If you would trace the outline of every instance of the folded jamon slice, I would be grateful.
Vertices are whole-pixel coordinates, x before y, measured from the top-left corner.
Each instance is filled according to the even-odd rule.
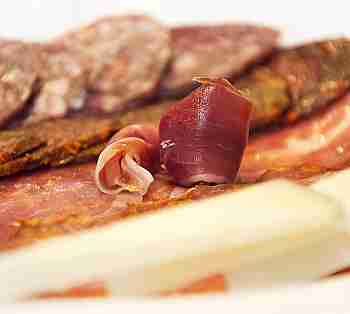
[[[179,96],[183,95],[191,89],[193,76],[207,76],[229,78],[241,74],[247,67],[260,61],[265,57],[271,54],[278,42],[278,32],[268,27],[240,24],[229,24],[209,25],[194,25],[174,27],[171,31],[171,35],[173,54],[173,58],[166,74],[161,83],[161,94]]]
[[[251,124],[252,128],[261,127],[282,120],[288,123],[292,122],[324,107],[343,95],[350,88],[350,40],[342,37],[337,39],[309,43],[301,46],[284,49],[273,56],[269,62],[254,69],[248,74],[236,81],[234,85],[246,93],[253,103],[254,107]]]

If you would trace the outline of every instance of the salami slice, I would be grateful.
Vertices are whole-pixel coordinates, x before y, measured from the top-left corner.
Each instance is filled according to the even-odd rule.
[[[37,53],[40,59],[41,66],[37,68],[37,71],[40,82],[40,90],[34,101],[28,117],[25,122],[27,124],[51,118],[57,118],[66,116],[71,111],[76,111],[82,109],[85,100],[87,80],[87,70],[83,68],[77,55],[64,49],[64,47],[57,45],[36,45]]]
[[[79,54],[81,61],[89,72],[89,90],[113,95],[114,103],[106,109],[111,112],[114,108],[118,109],[120,105],[135,99],[142,98],[153,95],[156,91],[159,81],[171,55],[169,30],[148,16],[125,16],[107,17],[80,29],[66,34],[56,41],[64,46],[69,50]]]
[[[37,77],[37,74],[35,70],[35,61],[32,62],[34,51],[31,46],[30,46],[18,41],[8,41],[2,40],[0,43],[0,100],[1,104],[0,117],[0,128],[6,126],[14,116],[23,111],[33,91]]]
[[[161,84],[162,93],[168,95],[181,95],[187,92],[192,86],[192,78],[195,76],[203,76],[222,77],[229,78],[241,74],[248,66],[253,64],[270,54],[277,44],[278,40],[278,32],[270,28],[250,25],[238,24],[225,24],[221,25],[201,26],[183,26],[173,28],[171,34],[173,51],[173,57],[172,62],[166,75]]]

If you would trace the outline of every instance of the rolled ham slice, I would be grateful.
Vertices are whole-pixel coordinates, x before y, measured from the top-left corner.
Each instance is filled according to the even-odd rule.
[[[150,185],[154,181],[151,171],[155,169],[159,163],[159,139],[157,127],[144,125],[131,125],[122,130],[114,135],[107,146],[100,155],[97,163],[95,175],[96,183],[100,191],[109,194],[118,194],[124,191],[134,192],[145,195]]]

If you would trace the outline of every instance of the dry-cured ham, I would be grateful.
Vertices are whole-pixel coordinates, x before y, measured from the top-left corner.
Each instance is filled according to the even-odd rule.
[[[159,170],[159,135],[157,127],[149,125],[140,125],[134,124],[122,129],[113,136],[105,148],[101,153],[97,162],[95,177],[97,185],[100,191],[109,194],[118,194],[125,191],[142,195],[146,194],[149,187],[153,180],[152,172]]]
[[[55,169],[39,171],[30,175],[23,175],[16,177],[2,180],[0,188],[0,196],[1,200],[0,207],[0,247],[3,249],[31,243],[36,240],[60,234],[69,233],[111,221],[117,220],[128,215],[150,210],[163,206],[171,200],[183,197],[188,190],[179,191],[176,185],[165,176],[157,176],[154,185],[144,199],[136,194],[124,194],[112,195],[103,193],[98,190],[94,177],[96,163],[89,163],[82,165],[77,165]],[[128,204],[135,204],[129,207]]]
[[[249,100],[242,96],[226,79],[197,78],[196,81],[201,85],[188,96],[175,104],[163,115],[159,126],[161,162],[167,170],[169,174],[173,176],[178,184],[188,186],[198,182],[217,183],[234,182],[248,138],[251,107]]]
[[[350,159],[350,134],[349,130],[350,120],[350,95],[349,93],[344,97],[337,101],[324,110],[312,116],[308,119],[299,122],[291,126],[286,126],[280,129],[265,132],[250,139],[242,161],[239,176],[240,182],[254,182],[271,178],[285,176],[293,178],[305,178],[325,172],[344,168],[349,165]]]
[[[240,74],[249,66],[257,62],[270,54],[276,46],[278,41],[278,32],[270,28],[251,25],[238,24],[204,25],[181,26],[171,29],[171,34],[173,54],[173,58],[165,77],[161,83],[161,93],[169,95],[182,95],[189,91],[192,85],[192,78],[195,76],[205,76],[229,78]]]

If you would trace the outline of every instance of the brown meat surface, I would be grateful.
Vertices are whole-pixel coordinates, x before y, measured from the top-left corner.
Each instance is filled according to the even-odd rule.
[[[0,177],[14,174],[22,171],[27,170],[50,166],[61,166],[73,162],[82,162],[96,159],[111,136],[121,128],[127,125],[137,123],[152,123],[157,124],[161,116],[171,104],[170,102],[163,102],[146,106],[121,114],[116,114],[107,116],[79,116],[39,122],[34,124],[6,131],[0,132]]]
[[[88,88],[92,91],[112,95],[115,103],[103,109],[109,112],[130,101],[151,96],[155,93],[163,72],[171,56],[170,34],[168,29],[150,17],[138,15],[128,15],[102,18],[94,23],[63,35],[53,43],[63,45],[67,50],[79,55],[84,68],[88,69]]]
[[[251,127],[256,128],[266,126],[272,123],[277,123],[281,122],[292,123],[317,111],[330,104],[339,97],[343,96],[350,87],[350,40],[345,38],[334,39],[308,43],[301,46],[285,49],[275,54],[270,61],[263,65],[255,68],[248,74],[235,81],[235,85],[251,99],[254,108],[252,118]]]
[[[199,76],[219,77],[228,78],[241,74],[249,66],[258,62],[270,54],[276,46],[278,41],[278,32],[270,28],[258,26],[241,24],[228,24],[180,26],[172,29],[171,34],[173,54],[173,59],[165,76],[161,83],[161,93],[168,95],[183,95],[191,89],[193,76]]]

